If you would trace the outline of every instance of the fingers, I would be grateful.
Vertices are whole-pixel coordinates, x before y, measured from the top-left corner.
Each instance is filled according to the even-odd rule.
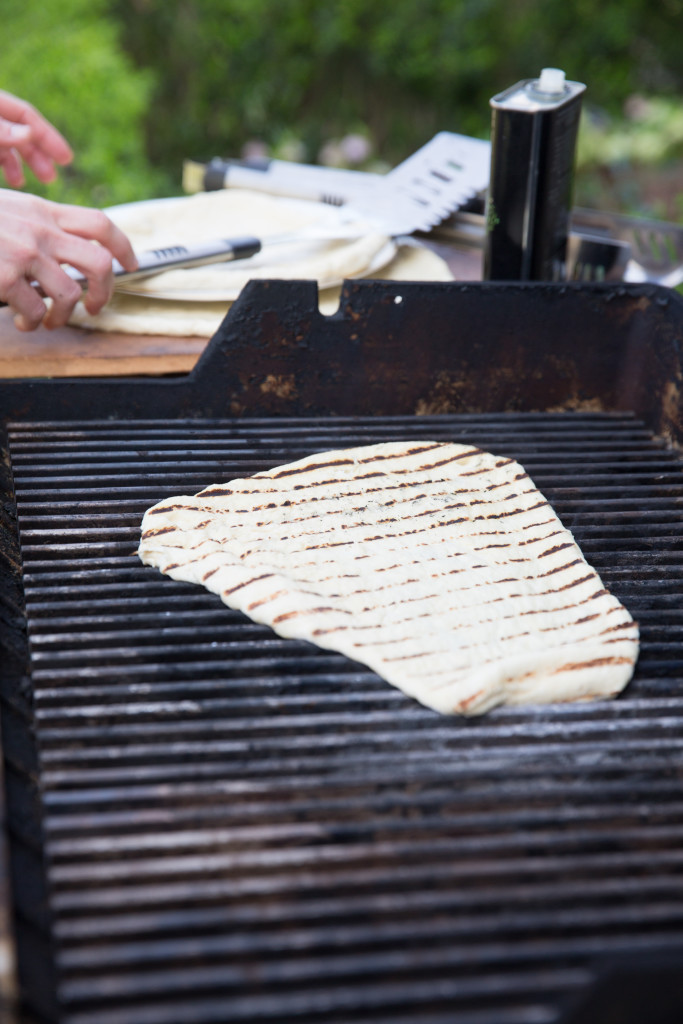
[[[76,301],[82,297],[85,306],[89,313],[95,314],[108,302],[112,295],[114,283],[111,252],[103,246],[73,235],[66,235],[56,251],[56,262],[45,267],[45,275],[37,277],[46,294],[53,298],[53,304],[45,323],[49,327],[65,324]],[[68,264],[82,273],[87,282],[86,291],[64,272],[59,264]],[[53,269],[56,264],[58,273],[54,274]],[[64,283],[63,277],[67,278],[68,284]]]
[[[47,313],[47,307],[34,287],[33,288],[26,278],[21,278],[16,281],[11,288],[6,291],[4,298],[13,311],[15,326],[22,331],[31,331],[38,327]]]
[[[56,223],[61,229],[72,235],[97,241],[130,272],[137,268],[137,259],[128,238],[103,211],[89,208],[62,204],[52,204]],[[66,257],[62,262],[67,262]]]
[[[61,133],[29,103],[0,90],[0,152],[4,157],[0,161],[8,183],[16,187],[24,183],[21,161],[25,162],[42,182],[52,181],[56,174],[55,164],[68,164],[73,157],[73,152]],[[17,174],[17,162],[20,168]]]
[[[35,197],[0,189],[0,299],[7,302],[18,315],[17,326],[25,330],[34,329],[42,320],[48,328],[60,326],[67,322],[77,301],[82,297],[86,307],[91,314],[97,313],[111,297],[114,280],[111,259],[116,258],[126,269],[135,270],[137,261],[128,238],[102,211],[54,203]],[[80,271],[87,281],[86,293],[65,271],[62,265],[69,265]],[[51,299],[49,313],[37,290],[30,285],[36,281],[44,296]]]
[[[18,126],[26,126],[29,130],[29,136],[20,140],[24,146],[29,138],[33,146],[39,149],[47,156],[59,164],[65,164],[73,160],[73,151],[62,134],[28,102],[13,96],[6,92],[0,90],[0,117]]]
[[[15,149],[11,148],[3,148],[0,144],[0,166],[2,167],[7,183],[13,187],[18,188],[24,185],[25,181],[21,159]]]
[[[67,234],[68,246],[60,248],[58,258],[61,263],[67,263],[79,270],[87,279],[87,291],[83,298],[84,304],[89,313],[96,314],[110,299],[113,291],[114,279],[112,267],[112,256],[126,269],[131,271],[137,268],[137,259],[127,236],[101,210],[57,204],[52,204],[56,222]],[[47,321],[49,326],[56,322],[51,315]],[[92,245],[94,240],[100,245]]]
[[[49,328],[63,326],[68,320],[75,305],[81,297],[82,291],[81,285],[67,274],[59,264],[39,250],[32,259],[26,258],[25,274],[16,273],[4,290],[3,298],[15,312],[15,324],[21,330],[33,330],[42,323]],[[49,305],[42,300],[49,297]]]

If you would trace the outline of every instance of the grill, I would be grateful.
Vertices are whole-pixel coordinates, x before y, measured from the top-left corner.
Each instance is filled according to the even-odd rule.
[[[309,288],[254,285],[233,309],[197,371],[188,378],[132,382],[8,382],[0,387],[6,422],[0,623],[3,629],[2,714],[14,923],[25,1018],[73,1024],[162,1024],[227,1021],[464,1024],[543,1024],[605,1020],[604,1004],[619,1022],[681,1020],[680,958],[683,953],[683,580],[683,467],[678,449],[681,303],[660,289],[485,285],[470,287],[350,285],[337,318],[317,317]],[[159,498],[265,469],[315,451],[415,437],[467,442],[521,461],[608,586],[641,623],[642,649],[634,680],[616,702],[495,710],[479,720],[446,719],[410,701],[362,666],[302,642],[282,640],[197,587],[171,582],[135,557],[142,512]]]

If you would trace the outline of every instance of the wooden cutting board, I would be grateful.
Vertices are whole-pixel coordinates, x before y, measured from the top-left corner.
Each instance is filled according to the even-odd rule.
[[[189,372],[208,343],[206,338],[188,338],[106,333],[67,326],[50,330],[41,327],[31,332],[21,332],[15,328],[10,310],[6,307],[0,309],[0,378],[38,377],[68,377],[154,375]]]

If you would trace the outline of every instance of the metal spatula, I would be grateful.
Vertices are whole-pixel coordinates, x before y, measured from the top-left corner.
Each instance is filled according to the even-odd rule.
[[[354,210],[363,219],[377,225],[383,233],[393,236],[429,230],[488,186],[490,166],[490,142],[444,131],[439,133],[415,153],[385,175],[337,169],[276,160],[232,161],[213,160],[207,166],[186,160],[183,171],[183,187],[189,192],[238,187],[284,196],[316,200]]]
[[[355,196],[349,205],[368,218],[374,217],[386,226],[389,235],[410,234],[415,231],[428,231],[488,186],[490,165],[490,143],[441,131],[426,145],[375,183],[372,192],[365,196]]]

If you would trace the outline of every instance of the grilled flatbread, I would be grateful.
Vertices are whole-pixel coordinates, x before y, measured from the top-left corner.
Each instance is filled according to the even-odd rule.
[[[441,713],[477,714],[498,704],[582,700],[617,695],[631,678],[638,651],[638,628],[627,611],[607,589],[520,464],[467,445],[428,442],[388,443],[318,454],[249,478],[208,487],[194,497],[174,497],[157,504],[144,515],[139,556],[175,579],[203,584],[229,605],[286,637],[300,638],[342,653],[366,665],[407,694]]]

